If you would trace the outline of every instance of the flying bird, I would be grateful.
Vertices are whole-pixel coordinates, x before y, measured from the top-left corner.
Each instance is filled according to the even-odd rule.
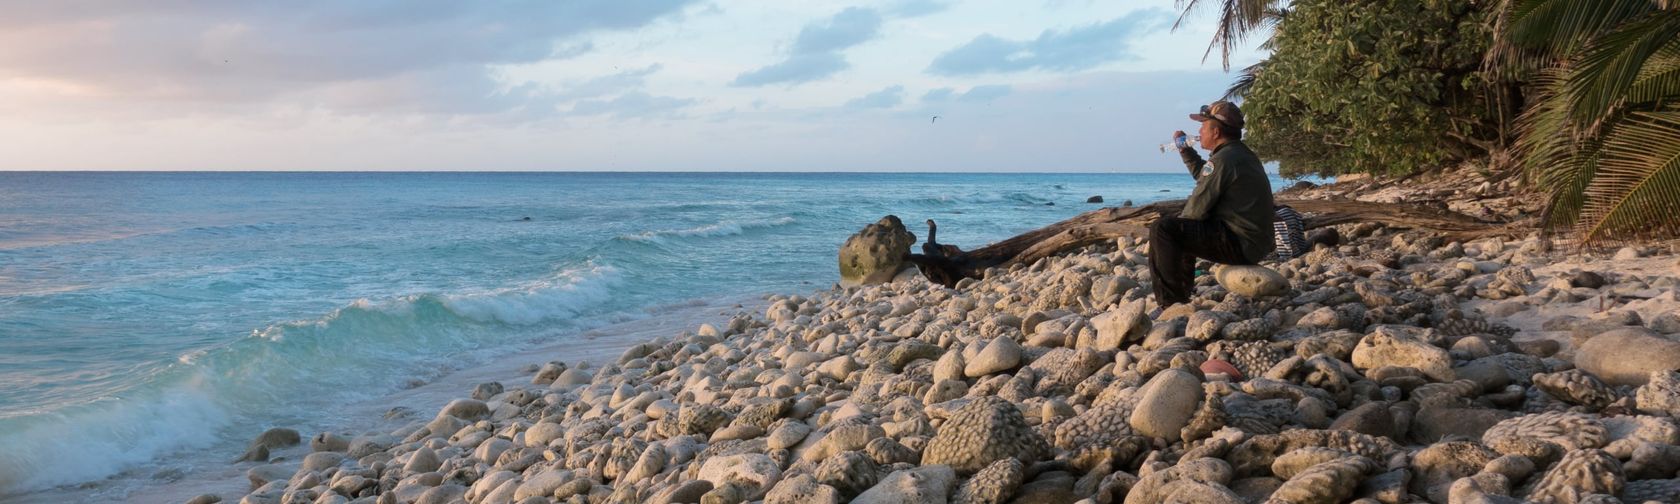
[[[932,123],[936,123],[937,119],[938,119],[941,117],[936,115],[931,117],[933,118],[930,120],[930,124]]]

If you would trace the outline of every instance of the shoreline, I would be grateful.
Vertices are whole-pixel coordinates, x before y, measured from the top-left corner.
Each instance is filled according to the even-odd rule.
[[[576,334],[581,340],[552,341],[538,344],[497,358],[490,362],[453,370],[415,387],[347,405],[347,424],[341,435],[357,435],[400,427],[406,420],[384,418],[392,408],[406,408],[412,411],[435,410],[478,383],[501,381],[513,384],[529,381],[525,368],[558,359],[602,363],[615,359],[625,348],[659,337],[667,337],[703,323],[716,323],[726,317],[723,313],[758,307],[769,293],[752,295],[729,296],[710,301],[694,300],[642,308],[636,312],[660,310],[664,313],[582,330]],[[223,502],[235,502],[250,489],[246,473],[254,463],[226,464],[241,454],[234,452],[216,454],[221,461],[186,471],[173,481],[149,480],[141,467],[92,484],[53,488],[0,498],[6,504],[50,504],[115,498],[125,502],[181,503],[203,494],[231,496]],[[134,483],[147,480],[119,495],[110,495],[111,489],[105,487],[118,480]],[[297,459],[309,452],[306,444],[290,451],[275,451],[273,457]]]
[[[1628,250],[1611,259],[1539,253],[1534,240],[1445,243],[1420,234],[1349,225],[1347,242],[1279,265],[1278,293],[1222,284],[1224,272],[1202,279],[1196,310],[1175,309],[1149,320],[1150,297],[1136,279],[1144,257],[1129,239],[1007,270],[952,291],[908,273],[886,284],[770,298],[768,308],[674,339],[635,345],[606,367],[548,366],[533,384],[453,401],[432,416],[340,452],[329,446],[293,464],[255,467],[251,503],[297,498],[347,502],[846,502],[1121,502],[1254,502],[1283,495],[1445,502],[1448,494],[1509,495],[1516,482],[1472,486],[1478,473],[1537,479],[1536,499],[1553,487],[1593,489],[1591,463],[1652,464],[1631,446],[1680,447],[1679,404],[1649,400],[1680,375],[1651,368],[1648,386],[1639,363],[1592,363],[1578,342],[1603,334],[1680,349],[1680,341],[1646,328],[1679,323],[1674,254]],[[1657,497],[1680,487],[1675,475],[1632,469],[1610,493]],[[1551,451],[1525,451],[1510,440],[1561,429]],[[1590,305],[1594,292],[1646,298],[1599,311]],[[1191,485],[1167,484],[1199,470],[1225,475]],[[1605,432],[1592,440],[1566,441],[1569,432]],[[1578,362],[1628,388],[1611,389]],[[1606,407],[1648,410],[1648,414],[1611,413]],[[1333,481],[1305,475],[1339,474]]]
[[[1680,261],[1672,248],[1632,246],[1608,255],[1547,252],[1535,238],[1449,242],[1429,233],[1343,223],[1337,244],[1264,268],[1227,268],[1198,279],[1196,300],[1154,316],[1144,248],[1128,238],[1006,269],[947,290],[910,271],[885,284],[711,302],[581,333],[584,340],[543,345],[351,408],[357,418],[384,418],[352,433],[294,433],[294,441],[252,435],[272,459],[226,465],[201,482],[151,486],[123,497],[144,502],[339,503],[742,502],[1252,502],[1322,498],[1363,503],[1534,500],[1597,492],[1631,502],[1680,500],[1680,449]]]

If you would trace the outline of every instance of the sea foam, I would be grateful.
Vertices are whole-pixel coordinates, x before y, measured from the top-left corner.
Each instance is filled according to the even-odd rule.
[[[212,348],[193,350],[136,379],[137,384],[114,397],[0,421],[0,496],[102,479],[136,467],[157,457],[216,444],[218,434],[242,438],[255,433],[229,427],[269,421],[276,416],[300,418],[333,402],[375,396],[402,387],[403,377],[424,374],[443,356],[514,341],[519,329],[571,320],[610,301],[613,288],[621,283],[619,272],[612,267],[587,265],[560,271],[549,278],[505,289],[449,294],[427,293],[380,301],[360,299],[319,318],[275,324],[252,332],[251,336]],[[236,453],[218,454],[231,459]]]

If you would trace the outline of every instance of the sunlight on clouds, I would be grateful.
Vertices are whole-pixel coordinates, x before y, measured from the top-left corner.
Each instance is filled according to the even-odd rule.
[[[1138,146],[1153,146],[1159,126],[1181,127],[1182,110],[1215,98],[1230,78],[1203,61],[1211,20],[1172,33],[1157,24],[1173,0],[1131,2],[883,0],[792,4],[687,0],[541,2],[522,7],[453,2],[395,7],[310,0],[284,5],[239,0],[200,6],[93,0],[88,10],[48,3],[9,8],[0,25],[0,131],[38,140],[0,145],[1,169],[40,168],[233,169],[771,169],[1042,169],[1040,146],[1057,145],[1055,169],[1143,168],[1160,160],[1153,149],[1113,151],[1113,130],[1136,131]],[[1251,49],[1236,55],[1232,65],[1258,58]],[[996,150],[985,156],[970,153],[979,144]],[[947,115],[931,130],[927,116]]]

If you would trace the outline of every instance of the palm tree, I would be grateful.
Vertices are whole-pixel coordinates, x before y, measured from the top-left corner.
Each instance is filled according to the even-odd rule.
[[[1633,240],[1680,236],[1680,0],[1503,0],[1496,41],[1486,66],[1502,77],[1532,82],[1527,107],[1519,119],[1515,149],[1527,173],[1551,194],[1542,224],[1547,231],[1571,228],[1582,246],[1620,243]]]

